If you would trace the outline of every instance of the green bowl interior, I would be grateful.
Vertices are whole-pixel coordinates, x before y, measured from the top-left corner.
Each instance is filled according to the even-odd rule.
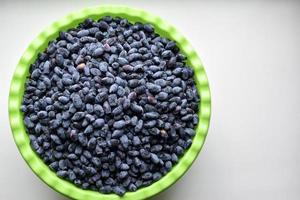
[[[76,199],[88,200],[103,199],[118,200],[116,199],[136,200],[148,198],[164,190],[176,182],[188,169],[196,158],[201,149],[208,131],[211,111],[210,92],[208,84],[208,80],[202,64],[195,51],[184,37],[172,26],[158,17],[150,14],[142,10],[120,6],[98,6],[71,13],[48,27],[33,40],[21,58],[16,68],[11,84],[9,98],[9,115],[12,132],[18,148],[24,159],[37,176],[53,189],[71,198]],[[36,60],[38,53],[46,49],[48,42],[56,38],[60,32],[76,26],[85,19],[89,17],[94,19],[98,19],[106,15],[123,17],[132,22],[138,22],[150,23],[154,25],[156,32],[163,36],[176,41],[181,50],[187,57],[189,65],[194,69],[195,73],[194,77],[201,100],[199,112],[199,122],[196,128],[196,133],[191,146],[180,159],[178,164],[173,167],[171,171],[158,181],[147,187],[142,188],[134,192],[128,192],[122,197],[112,194],[103,194],[93,191],[80,189],[73,184],[56,176],[31,148],[29,138],[23,123],[23,116],[19,109],[22,101],[24,90],[24,85],[29,72],[30,65]]]

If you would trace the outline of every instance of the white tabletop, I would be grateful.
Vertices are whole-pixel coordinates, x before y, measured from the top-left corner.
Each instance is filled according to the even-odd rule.
[[[236,200],[245,199],[280,200],[284,199],[297,200],[300,195],[300,146],[300,55],[300,1],[226,1],[216,0],[205,2],[189,1],[126,1],[126,4],[144,9],[162,17],[177,27],[189,40],[197,50],[205,66],[210,83],[212,95],[212,117],[209,133],[202,151],[192,167],[184,177],[168,190],[157,196],[152,200]],[[0,139],[0,200],[62,200],[66,198],[52,190],[37,178],[23,160],[14,143],[8,121],[7,104],[10,80],[16,65],[23,52],[31,40],[45,27],[69,12],[88,6],[110,3],[124,3],[122,1],[13,1],[4,0],[0,2],[0,80],[1,84],[0,101],[1,108]]]

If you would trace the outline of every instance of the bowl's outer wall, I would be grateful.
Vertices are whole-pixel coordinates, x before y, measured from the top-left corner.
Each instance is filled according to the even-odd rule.
[[[115,200],[120,199],[133,200],[146,199],[161,192],[176,182],[190,167],[200,151],[207,135],[210,120],[211,110],[211,100],[208,80],[202,64],[195,51],[184,37],[172,26],[158,17],[150,14],[142,10],[120,6],[99,6],[81,10],[70,14],[49,26],[33,40],[21,58],[17,66],[11,82],[9,98],[9,115],[10,123],[14,139],[21,154],[29,166],[39,178],[56,191],[73,199],[88,200],[95,200],[106,199]],[[112,194],[103,194],[89,190],[82,190],[71,183],[58,177],[49,168],[31,148],[29,138],[23,123],[23,116],[20,108],[23,96],[25,83],[28,75],[31,64],[36,60],[38,53],[43,51],[48,47],[48,42],[57,38],[60,31],[64,31],[76,26],[85,19],[89,17],[94,19],[98,19],[107,15],[127,18],[131,22],[136,22],[151,23],[155,28],[156,32],[163,36],[176,41],[182,53],[186,55],[188,60],[188,64],[194,69],[195,74],[194,78],[196,82],[198,92],[201,99],[199,113],[199,122],[196,128],[196,133],[191,146],[180,159],[179,163],[172,168],[173,169],[158,181],[147,187],[142,188],[134,192],[128,192],[122,197]]]

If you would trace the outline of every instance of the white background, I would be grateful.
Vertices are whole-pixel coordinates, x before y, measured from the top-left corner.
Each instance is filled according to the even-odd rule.
[[[162,17],[177,27],[189,40],[199,53],[207,72],[212,92],[212,117],[209,133],[203,149],[193,166],[177,184],[152,200],[237,200],[258,199],[267,200],[300,199],[300,100],[300,1],[240,1],[236,0],[226,1],[216,0],[204,2],[198,1],[107,1],[6,1],[0,0],[0,81],[1,85],[0,100],[1,111],[0,136],[0,200],[65,200],[66,198],[50,189],[36,177],[22,159],[14,143],[9,126],[7,106],[10,80],[17,62],[31,40],[46,26],[70,12],[88,6],[107,3],[126,4],[144,9]]]

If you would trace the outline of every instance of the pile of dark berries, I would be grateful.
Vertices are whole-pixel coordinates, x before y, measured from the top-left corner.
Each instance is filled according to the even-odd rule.
[[[125,19],[107,16],[97,21],[87,19],[77,27],[70,29],[66,32],[61,32],[56,40],[50,42],[46,50],[40,54],[30,69],[30,75],[27,80],[21,110],[24,114],[24,122],[31,141],[31,146],[44,161],[58,176],[71,182],[81,188],[94,190],[103,193],[115,193],[122,196],[127,191],[134,191],[141,187],[149,185],[158,180],[171,170],[185,150],[191,145],[195,126],[198,122],[198,110],[199,98],[193,78],[193,70],[185,64],[186,57],[181,54],[175,42],[159,36],[154,30],[152,25],[139,23],[131,24]]]

